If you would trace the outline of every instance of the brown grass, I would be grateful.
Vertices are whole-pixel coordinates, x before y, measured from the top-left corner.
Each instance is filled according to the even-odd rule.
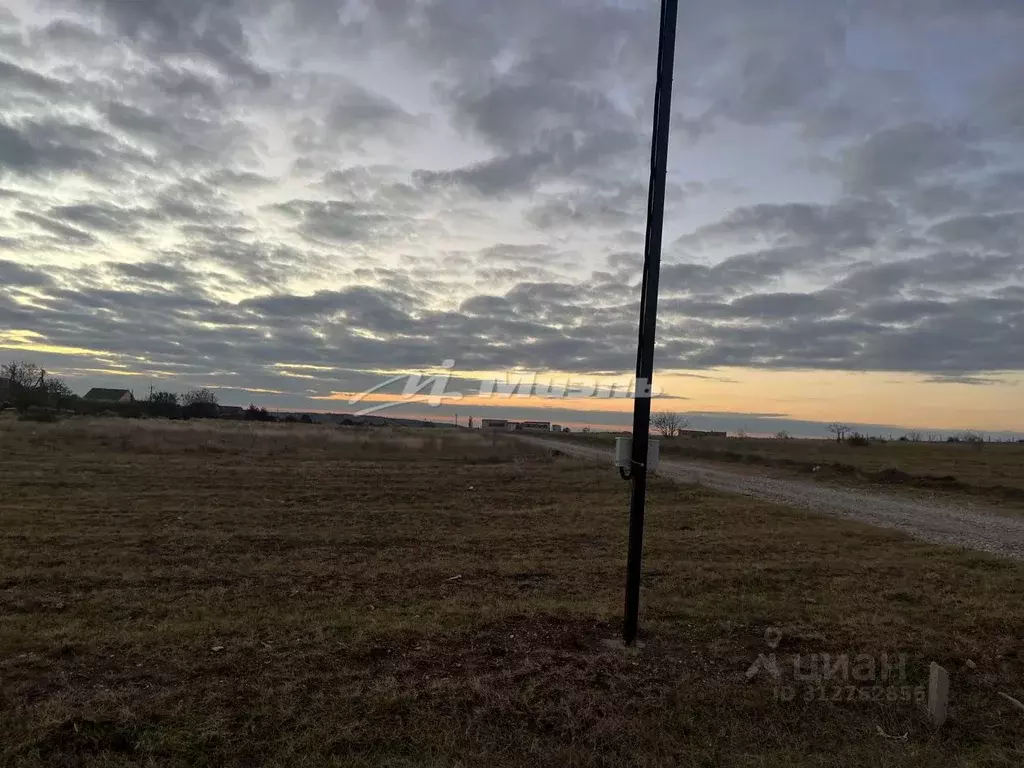
[[[868,485],[883,485],[893,489],[935,494],[969,496],[1003,505],[1012,511],[1024,511],[1024,444],[1010,443],[957,444],[895,441],[859,446],[828,440],[737,438],[690,438],[660,439],[663,457],[711,461],[768,468],[790,474],[809,475],[822,482]],[[560,436],[564,439],[610,445],[615,437],[606,434],[576,435]]]
[[[661,482],[652,485],[642,621],[646,646],[635,656],[604,643],[617,637],[622,594],[627,486],[605,469],[534,453],[517,443],[467,433],[353,432],[317,427],[169,424],[96,420],[0,428],[0,765],[418,765],[556,766],[662,765],[1019,765],[1024,757],[1024,718],[998,692],[1024,698],[1022,565],[932,546],[856,524]],[[952,674],[951,721],[936,732],[914,702],[776,700],[770,677],[747,681],[744,672],[762,651],[767,627],[781,628],[780,658],[797,653],[908,654],[908,687],[922,684],[929,660],[943,662]]]

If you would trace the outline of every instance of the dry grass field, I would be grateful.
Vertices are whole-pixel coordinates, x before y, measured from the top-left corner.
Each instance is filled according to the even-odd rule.
[[[542,453],[518,443],[464,432],[346,431],[324,427],[70,420],[56,425],[0,422],[0,766],[675,766],[1018,766],[1024,763],[1024,716],[1000,692],[1024,700],[1024,565],[929,545],[862,525],[657,481],[652,484],[647,531],[641,650],[630,654],[615,646],[621,613],[628,487],[609,470]],[[787,659],[906,653],[904,691],[924,684],[930,660],[945,664],[951,674],[951,719],[937,731],[914,700],[889,701],[877,678],[815,684],[794,680]],[[783,678],[744,674],[762,652],[771,627]],[[780,685],[794,687],[793,700],[779,701]]]
[[[1012,443],[873,442],[865,447],[830,440],[743,438],[683,438],[662,440],[661,447],[663,457],[721,462],[767,468],[804,475],[812,474],[820,481],[881,485],[946,494],[959,494],[1004,504],[1024,510],[1024,444]],[[583,435],[560,436],[565,439],[611,445],[615,437],[607,434]]]

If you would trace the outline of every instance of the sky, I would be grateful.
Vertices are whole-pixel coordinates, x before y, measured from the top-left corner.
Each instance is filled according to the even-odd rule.
[[[511,415],[513,403],[479,398],[479,381],[506,376],[607,385],[628,380],[635,363],[659,10],[656,0],[8,0],[0,10],[0,358],[34,361],[82,392],[93,386],[182,391],[200,385],[218,390],[223,403],[351,413],[353,397],[393,377],[449,371],[466,385],[463,399],[439,407],[409,401],[395,415]],[[700,425],[759,433],[788,425],[801,434],[823,434],[827,421],[904,428],[1024,433],[1024,45],[1024,5],[1017,0],[680,0],[656,367],[657,409],[687,412]],[[567,423],[628,425],[631,400],[576,397],[516,400],[514,413],[549,415]],[[403,390],[400,382],[377,393],[379,401]]]

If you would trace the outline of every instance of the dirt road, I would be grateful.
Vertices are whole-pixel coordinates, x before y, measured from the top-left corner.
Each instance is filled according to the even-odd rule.
[[[915,502],[876,492],[833,488],[806,481],[780,479],[728,470],[712,464],[687,461],[667,461],[663,459],[658,474],[684,483],[697,483],[721,491],[749,496],[785,505],[860,521],[881,527],[896,529],[927,541],[977,550],[1024,561],[1024,520],[985,512],[967,505],[935,504]],[[611,463],[613,451],[564,441],[532,437],[520,437],[524,440],[582,458]]]

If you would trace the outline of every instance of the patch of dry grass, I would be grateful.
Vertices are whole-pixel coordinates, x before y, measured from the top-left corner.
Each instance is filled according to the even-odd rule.
[[[94,421],[0,427],[0,764],[11,765],[701,765],[1020,765],[1024,720],[996,691],[1024,698],[1022,565],[932,546],[857,524],[656,481],[651,489],[642,623],[646,648],[632,656],[604,644],[619,634],[628,487],[605,469],[533,452],[520,443],[463,432],[349,432],[318,427],[172,424]],[[953,676],[952,721],[936,733],[912,702],[776,700],[772,679],[743,674],[762,651],[767,627],[782,629],[779,655],[907,653],[907,686],[921,685],[930,660],[944,662]]]
[[[664,457],[720,462],[759,467],[806,476],[812,473],[816,481],[884,485],[894,489],[939,494],[966,495],[1002,504],[1009,510],[1024,511],[1024,443],[971,443],[887,442],[859,446],[827,440],[736,438],[683,438],[661,439],[661,452]],[[560,436],[559,438],[611,446],[614,439],[611,435],[576,435]]]
[[[316,425],[218,421],[179,421],[76,417],[51,424],[9,422],[0,425],[0,437],[6,431],[12,440],[33,451],[61,453],[85,445],[104,451],[163,455],[224,453],[249,458],[329,451],[332,457],[408,461],[411,457],[473,462],[499,460],[522,452],[510,442],[485,433],[443,429],[369,428],[342,428],[331,425]]]

